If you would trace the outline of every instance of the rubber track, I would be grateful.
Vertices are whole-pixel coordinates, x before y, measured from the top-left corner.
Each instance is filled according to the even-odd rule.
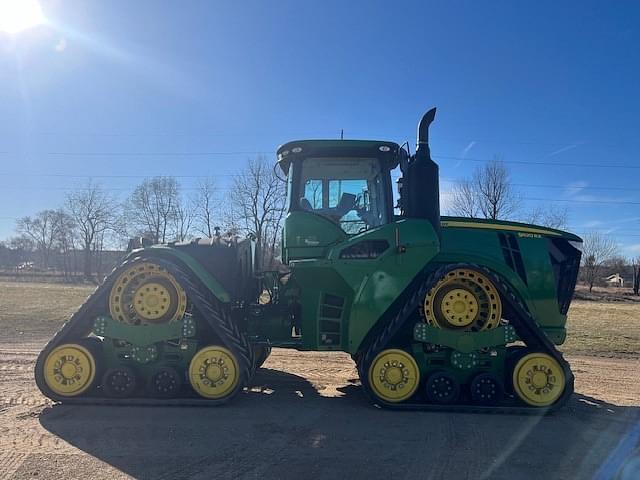
[[[503,279],[483,266],[468,264],[450,264],[428,274],[419,284],[395,313],[389,312],[388,316],[390,320],[379,329],[376,336],[369,340],[363,355],[359,356],[358,369],[362,385],[367,395],[373,403],[382,407],[395,410],[417,410],[480,413],[503,413],[540,415],[550,413],[562,407],[574,392],[574,376],[567,361],[539,327],[526,307]],[[438,280],[451,271],[460,268],[470,269],[489,277],[504,300],[508,301],[515,314],[510,323],[515,329],[520,339],[530,348],[547,353],[557,361],[563,370],[566,380],[565,389],[561,397],[550,407],[533,407],[517,404],[511,405],[507,404],[492,406],[469,405],[463,404],[441,405],[427,403],[409,402],[395,403],[382,401],[372,391],[368,381],[369,365],[380,352],[388,347],[391,340],[403,325],[410,320],[423,298]]]
[[[136,405],[161,406],[215,406],[225,403],[236,395],[232,395],[218,400],[196,397],[186,397],[167,399],[159,399],[144,397],[117,399],[87,395],[68,397],[57,395],[48,388],[43,376],[44,362],[50,352],[60,344],[77,341],[90,333],[96,316],[103,314],[108,295],[118,276],[134,264],[140,262],[151,262],[161,266],[171,273],[185,290],[188,298],[228,349],[232,351],[238,360],[241,373],[241,377],[236,394],[248,383],[255,371],[253,350],[244,334],[239,330],[237,325],[232,319],[229,309],[212,295],[206,287],[196,278],[174,263],[157,256],[140,255],[126,260],[106,277],[104,283],[97,288],[46,345],[38,357],[35,369],[36,384],[44,395],[53,400],[67,404]]]

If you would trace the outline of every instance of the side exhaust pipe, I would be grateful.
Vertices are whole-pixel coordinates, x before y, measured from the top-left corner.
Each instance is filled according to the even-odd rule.
[[[409,161],[403,174],[404,179],[402,190],[404,213],[405,217],[427,219],[431,224],[439,239],[441,238],[440,223],[439,182],[439,166],[431,159],[429,143],[429,127],[435,118],[436,108],[432,108],[424,114],[418,125],[417,134],[417,143],[416,152]]]

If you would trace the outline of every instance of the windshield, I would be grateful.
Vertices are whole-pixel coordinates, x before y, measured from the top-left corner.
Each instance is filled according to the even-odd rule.
[[[387,222],[385,191],[381,168],[377,158],[353,158],[319,157],[306,159],[302,162],[298,206],[302,209],[322,215],[337,223],[347,234],[356,234],[381,225]]]

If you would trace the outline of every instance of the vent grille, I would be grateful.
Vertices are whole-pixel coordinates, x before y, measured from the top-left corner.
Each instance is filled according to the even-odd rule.
[[[340,349],[342,338],[342,322],[344,310],[344,305],[345,301],[344,297],[326,293],[323,292],[319,310],[319,327],[318,331],[319,337],[319,345],[328,349]]]
[[[526,273],[518,241],[514,234],[510,234],[498,233],[500,243],[505,261],[510,268],[518,274],[525,284],[528,284]]]
[[[560,311],[563,315],[567,313],[571,302],[577,279],[581,257],[581,252],[563,239],[549,239],[549,254],[556,283],[556,289],[559,307]]]

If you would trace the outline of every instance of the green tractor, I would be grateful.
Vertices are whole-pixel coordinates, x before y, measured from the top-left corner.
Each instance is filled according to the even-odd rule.
[[[418,144],[414,156],[396,143],[384,141],[323,140],[292,141],[277,149],[278,166],[287,178],[287,211],[282,240],[282,261],[288,268],[287,274],[255,270],[256,246],[251,239],[239,241],[219,237],[133,249],[43,349],[36,364],[35,379],[42,393],[53,400],[68,403],[98,403],[212,405],[227,402],[246,386],[274,347],[311,351],[348,351],[357,366],[364,392],[376,405],[398,409],[437,409],[483,411],[549,411],[562,405],[572,393],[574,376],[556,346],[565,342],[567,313],[575,286],[581,254],[581,238],[563,231],[519,223],[440,216],[438,166],[431,160],[427,131],[436,114],[434,108],[425,114],[418,127]],[[390,173],[399,166],[402,173],[395,207]]]

